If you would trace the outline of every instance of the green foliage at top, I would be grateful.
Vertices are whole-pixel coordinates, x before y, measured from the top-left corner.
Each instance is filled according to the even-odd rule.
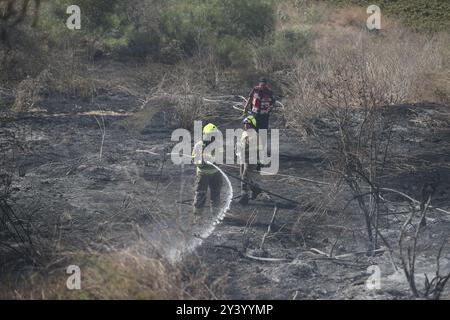
[[[261,37],[274,29],[275,16],[272,1],[266,0],[249,0],[245,1],[239,0],[180,0],[167,7],[163,12],[161,30],[165,42],[178,41],[185,52],[191,54],[200,47],[205,46],[212,45],[225,39],[230,42],[229,36],[239,39],[249,39],[255,37]]]
[[[420,31],[446,31],[450,30],[450,0],[379,0],[375,1],[371,0],[325,0],[329,3],[341,5],[348,5],[350,4],[368,6],[372,4],[376,4],[379,5],[382,11],[389,15],[398,17],[405,23],[414,29]]]
[[[68,0],[56,0],[52,2],[51,8],[53,11],[53,16],[55,17],[64,25],[68,15],[66,12],[67,7],[73,4],[77,5],[81,8],[82,26],[83,30],[90,32],[107,32],[116,28],[122,23],[124,22],[124,17],[120,14],[124,12],[125,6],[125,2],[120,0],[77,0],[76,2]]]
[[[222,65],[240,68],[250,63],[256,44],[260,44],[256,53],[267,61],[276,61],[275,65],[282,66],[286,57],[307,54],[311,33],[306,30],[295,30],[296,27],[307,27],[319,22],[320,12],[316,12],[322,6],[315,6],[317,0],[281,0],[295,3],[302,15],[307,17],[307,21],[292,24],[292,30],[275,31],[275,25],[279,18],[276,8],[276,0],[96,0],[79,0],[75,3],[81,8],[82,29],[74,31],[68,30],[65,25],[68,15],[65,9],[74,2],[70,0],[55,0],[43,2],[39,21],[40,29],[46,36],[50,48],[56,46],[77,48],[91,57],[98,53],[122,56],[151,57],[167,63],[176,62],[182,56],[188,56],[203,52],[213,53]],[[380,0],[375,2],[381,7],[383,14],[400,17],[416,30],[450,30],[450,1],[444,0]],[[323,0],[323,2],[338,6],[355,5],[368,6],[373,0]]]
[[[53,1],[44,3],[39,24],[41,30],[49,35],[48,38],[53,44],[59,45],[63,45],[70,43],[75,47],[79,46],[89,51],[89,54],[93,54],[97,49],[108,50],[114,50],[120,47],[125,47],[129,45],[129,40],[135,29],[135,25],[131,23],[124,13],[126,8],[126,2],[119,0],[79,0],[74,3],[80,7],[81,13],[81,30],[69,30],[66,26],[66,22],[69,16],[66,9],[75,2],[68,0],[55,0]]]

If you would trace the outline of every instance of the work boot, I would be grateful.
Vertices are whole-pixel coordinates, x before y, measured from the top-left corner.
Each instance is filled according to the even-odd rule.
[[[246,206],[249,202],[249,196],[247,194],[243,194],[245,195],[242,195],[239,201],[240,204],[244,206]]]

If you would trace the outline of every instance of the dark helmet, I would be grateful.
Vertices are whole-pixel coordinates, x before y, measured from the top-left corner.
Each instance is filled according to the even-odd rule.
[[[268,82],[266,78],[261,78],[259,82],[261,84],[267,84],[267,82]]]

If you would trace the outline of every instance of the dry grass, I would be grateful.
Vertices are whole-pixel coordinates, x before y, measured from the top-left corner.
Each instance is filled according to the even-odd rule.
[[[53,59],[52,64],[47,68],[40,71],[35,70],[36,77],[29,76],[18,84],[15,91],[15,101],[11,111],[14,112],[27,112],[34,108],[39,106],[39,102],[46,96],[50,94],[60,95],[88,100],[92,100],[99,88],[106,85],[104,82],[96,79],[88,72],[87,66],[80,62],[74,55],[73,51],[65,51]]]
[[[202,120],[210,111],[203,101],[206,90],[206,86],[203,79],[192,66],[183,65],[171,72],[166,74],[160,79],[159,84],[150,90],[151,94],[142,99],[143,103],[140,109],[131,117],[121,122],[124,127],[137,130],[141,130],[148,126],[185,128],[192,131],[195,120]]]
[[[337,10],[331,14],[330,18],[329,23],[335,27],[354,27],[362,29],[365,28],[368,15],[366,12],[365,8],[361,7],[348,7]]]
[[[438,38],[430,38],[401,30],[397,32],[378,35],[365,32],[354,33],[351,42],[346,35],[347,40],[340,45],[326,51],[322,50],[314,57],[299,60],[293,73],[289,75],[290,79],[285,89],[289,94],[289,101],[286,110],[288,114],[289,125],[298,129],[303,133],[311,131],[311,119],[322,116],[334,97],[347,95],[347,101],[342,107],[358,108],[363,106],[365,100],[359,94],[368,87],[372,97],[377,101],[377,105],[387,105],[420,101],[422,97],[417,97],[417,89],[422,85],[420,81],[425,74],[437,74],[442,70],[443,62],[442,55],[443,45]]]
[[[98,88],[100,85],[100,81],[96,80],[90,73],[87,66],[80,59],[73,50],[68,50],[61,52],[59,56],[55,58],[48,73],[47,82],[49,91],[69,97],[75,97],[83,99],[92,99],[96,93]]]
[[[275,30],[278,31],[288,30],[300,26],[307,26],[322,23],[331,13],[333,9],[325,3],[316,1],[306,0],[293,0],[289,1],[281,1],[276,4],[276,12],[277,16]]]
[[[170,265],[163,260],[150,258],[128,251],[121,251],[109,254],[101,255],[72,254],[68,265],[79,265],[81,272],[81,290],[69,290],[65,284],[70,275],[66,273],[66,267],[57,268],[50,271],[42,271],[33,274],[19,285],[14,288],[13,298],[22,299],[128,299],[132,298],[139,299],[176,299],[187,298],[187,294],[180,288],[181,276],[180,271]],[[5,298],[12,298],[8,294]],[[4,294],[6,290],[1,290]]]
[[[7,282],[3,274],[3,284],[0,288],[1,298],[6,299],[87,299],[106,300],[129,299],[149,300],[186,299],[214,299],[222,296],[225,286],[224,279],[209,279],[208,267],[197,257],[192,257],[181,264],[172,264],[162,257],[154,253],[135,248],[131,249],[114,250],[110,253],[104,254],[95,253],[67,252],[56,261],[58,267],[51,266],[24,276],[20,281],[14,280],[11,276]],[[76,265],[80,267],[81,275],[81,290],[69,290],[66,284],[70,274],[65,273],[68,265]]]
[[[366,11],[368,6],[347,6],[349,7],[341,8],[330,11],[329,17],[326,21],[326,24],[331,27],[340,30],[343,28],[352,28],[361,30],[366,29],[366,22],[370,15]],[[392,18],[388,17],[381,11],[381,29],[384,31],[391,31],[402,26],[400,24]]]
[[[193,131],[194,121],[203,119],[207,112],[206,107],[202,99],[206,91],[204,86],[200,83],[196,83],[192,70],[188,69],[185,69],[180,72],[178,79],[171,83],[166,91],[171,92],[177,92],[177,95],[173,95],[171,98],[172,102],[175,103],[175,112],[174,116],[178,126]]]
[[[285,90],[290,94],[285,109],[288,125],[304,135],[314,133],[318,139],[317,143],[330,162],[337,181],[344,181],[353,196],[366,225],[369,252],[373,252],[377,248],[378,236],[378,212],[383,205],[377,197],[377,177],[383,172],[389,153],[391,121],[383,116],[383,107],[393,105],[421,101],[423,96],[417,97],[417,90],[424,75],[440,73],[444,65],[445,42],[440,38],[417,34],[401,29],[375,33],[366,31],[358,31],[351,22],[359,19],[357,15],[344,16],[342,24],[347,31],[339,36],[333,31],[335,39],[321,48],[315,56],[298,60],[295,70],[287,76]],[[326,134],[333,136],[322,139],[322,128],[327,127]]]
[[[142,109],[134,113],[129,117],[126,118],[120,122],[120,125],[129,130],[133,130],[140,131],[144,130],[148,125],[151,125],[157,115],[160,115],[166,113],[165,106],[166,106],[163,100],[156,100],[155,103],[147,103],[142,106]],[[160,123],[160,125],[165,125],[165,123]]]
[[[20,82],[16,89],[15,100],[14,104],[12,108],[12,112],[17,113],[25,112],[32,108],[39,99],[38,86],[38,81],[32,78],[28,78]]]
[[[97,89],[96,82],[91,79],[87,79],[80,76],[74,76],[72,77],[65,77],[59,82],[55,84],[54,88],[58,92],[64,95],[72,97],[78,97],[84,99],[91,99],[96,93]]]
[[[430,101],[446,104],[450,104],[450,69],[446,69],[439,72],[433,73],[427,73],[423,74],[421,78],[418,82],[417,91],[416,90],[415,100]]]

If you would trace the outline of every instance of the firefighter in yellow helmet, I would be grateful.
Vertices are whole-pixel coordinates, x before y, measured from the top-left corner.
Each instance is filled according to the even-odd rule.
[[[195,190],[193,206],[193,213],[198,216],[201,215],[206,202],[208,188],[210,191],[210,197],[212,209],[214,211],[220,207],[220,199],[222,184],[222,175],[215,167],[207,163],[208,162],[214,163],[216,159],[223,157],[223,152],[219,149],[213,150],[211,155],[204,149],[214,141],[214,134],[218,132],[217,128],[214,124],[208,123],[203,129],[203,139],[195,144],[192,155],[194,159],[194,163],[197,167],[196,180],[194,190]]]
[[[240,154],[241,160],[240,168],[241,186],[241,197],[239,201],[241,205],[247,205],[250,199],[254,200],[261,191],[258,185],[259,172],[258,151],[259,150],[258,143],[258,136],[256,131],[257,125],[256,119],[253,115],[249,115],[243,119],[244,130],[241,137],[241,150]],[[254,161],[251,161],[250,152],[251,150],[254,154]]]

